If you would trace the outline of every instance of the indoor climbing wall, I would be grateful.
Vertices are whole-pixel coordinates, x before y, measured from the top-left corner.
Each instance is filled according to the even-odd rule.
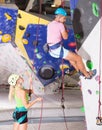
[[[24,87],[28,88],[30,87],[30,83],[29,80],[31,75],[32,77],[33,83],[32,83],[34,87],[35,93],[43,94],[44,92],[44,86],[42,84],[33,72],[34,70],[28,63],[20,49],[17,47],[14,41],[15,39],[16,21],[17,21],[18,11],[16,7],[12,8],[12,4],[11,7],[1,6],[0,7],[0,85],[4,84],[7,85],[7,80],[10,74],[13,73],[19,74],[23,77],[25,82],[24,83]]]
[[[79,52],[78,50],[79,55],[81,55],[83,59],[85,64],[88,71],[95,69],[97,70],[97,72],[95,76],[91,79],[85,79],[82,75],[81,78],[81,88],[83,96],[84,107],[86,120],[87,130],[100,130],[102,129],[101,124],[102,126],[102,121],[98,118],[96,118],[102,115],[100,113],[102,109],[100,103],[101,105],[102,98],[100,95],[99,87],[100,89],[101,87],[101,71],[102,73],[101,66],[102,66],[101,63],[102,58],[101,57],[101,48],[102,50],[101,44],[101,40],[100,40],[102,36],[100,36],[100,29],[101,25],[100,16],[101,9],[100,5],[102,4],[101,1],[102,0],[96,1],[98,0],[87,0],[89,1],[82,0],[78,0],[76,6],[72,5],[76,8],[74,8],[73,17],[73,24],[76,40],[78,44],[78,46]],[[74,0],[72,0],[73,2],[74,5]]]
[[[78,50],[84,42],[86,38],[87,38],[91,31],[95,26],[99,19],[99,14],[100,6],[99,8],[100,2],[100,0],[96,1],[98,0],[88,0],[87,2],[83,0],[70,0],[71,6],[71,11],[73,15],[73,17],[72,18],[74,31],[77,43]]]
[[[18,10],[18,14],[16,28],[15,42],[18,47],[22,52],[24,56],[30,65],[31,65],[31,62],[26,51],[24,47],[24,43],[22,42],[22,38],[26,29],[29,23],[30,24],[39,24],[37,23],[42,24],[48,24],[48,20],[46,20],[43,18],[42,17],[35,15],[30,14],[25,12],[26,11]],[[39,18],[39,17],[40,17],[40,21]]]
[[[36,74],[39,79],[44,86],[49,84],[53,82],[61,76],[62,63],[62,59],[60,59],[56,60],[56,58],[52,58],[48,53],[44,52],[44,51],[43,47],[46,42],[47,34],[46,36],[47,29],[47,25],[49,22],[48,20],[44,19],[45,17],[43,18],[39,16],[41,15],[35,16],[20,10],[18,12],[17,26],[16,29],[16,37],[15,41],[17,46],[22,50],[23,54],[25,54],[26,59],[29,59],[26,61],[29,61],[33,66]],[[75,51],[76,47],[76,46],[73,29],[72,25],[69,29],[68,27],[69,33],[69,38],[65,41],[64,42],[64,46],[68,49]],[[70,62],[64,61],[64,67],[66,72],[73,70],[73,67],[68,63]],[[37,40],[37,45],[36,43]]]
[[[19,75],[23,77],[25,82],[24,81],[24,85],[23,83],[24,87],[29,89],[30,85],[30,81],[29,80],[32,75],[32,79],[35,93],[43,94],[44,92],[43,86],[36,76],[34,74],[26,61],[27,60],[22,57],[22,53],[16,48],[13,47],[10,43],[6,43],[6,45],[4,44],[0,45],[0,82],[1,86],[3,84],[8,84],[7,81],[8,78],[11,73],[21,74]]]
[[[97,119],[96,118],[101,115],[97,113],[99,113],[99,107],[102,111],[102,108],[100,107],[99,106],[99,93],[102,91],[99,91],[99,86],[100,88],[102,78],[101,77],[102,70],[99,68],[102,67],[101,63],[100,62],[101,59],[102,61],[102,57],[100,60],[100,57],[102,54],[100,52],[100,20],[93,29],[91,33],[90,33],[88,37],[83,44],[79,51],[79,54],[82,55],[86,56],[87,57],[86,53],[84,53],[83,48],[88,54],[89,55],[90,55],[91,60],[89,60],[89,62],[85,60],[84,59],[84,63],[85,63],[88,70],[92,69],[96,69],[97,71],[96,75],[90,80],[91,79],[87,80],[89,79],[83,79],[85,78],[81,77],[81,88],[83,95],[84,106],[86,118],[87,128],[87,130],[93,129],[94,130],[100,130],[102,129],[100,123],[98,123],[100,125],[97,125]],[[102,97],[100,97],[101,102],[102,101]],[[93,38],[95,35],[95,39]],[[102,47],[101,48],[102,50]]]
[[[36,74],[37,76],[44,85],[46,85],[52,82],[61,76],[62,70],[62,59],[60,58],[57,59],[50,56],[49,53],[46,53],[43,48],[43,47],[46,42],[47,34],[47,26],[42,24],[30,24],[28,25],[23,37],[23,41],[26,42],[24,45],[25,48],[29,57],[31,60],[36,70]],[[63,40],[64,45],[66,49],[68,49],[72,51],[75,51],[76,47],[75,39],[74,37],[74,33],[72,29],[68,29],[68,32],[69,36],[67,40]],[[63,66],[65,68],[65,72],[66,71],[73,69],[71,65],[70,65],[68,61],[64,61]]]
[[[44,51],[43,46],[45,45],[47,37],[46,33],[47,31],[47,24],[50,22],[44,18],[40,17],[40,15],[36,16],[30,14],[20,10],[10,8],[2,7],[1,8],[1,17],[2,15],[1,22],[2,24],[1,29],[1,43],[5,43],[5,47],[7,43],[13,45],[14,49],[18,49],[20,53],[21,51],[21,55],[20,55],[23,60],[26,60],[30,67],[32,67],[35,75],[44,86],[45,86],[53,82],[61,76],[62,70],[63,67],[65,71],[65,74],[74,69],[69,63],[68,61],[64,61],[63,66],[62,68],[62,58],[61,60],[60,58],[56,60],[56,58],[52,58],[49,54]],[[70,27],[68,27],[68,33],[69,37],[67,40],[63,40],[63,41],[65,48],[75,52],[76,50],[76,45],[74,35],[73,27],[70,24]],[[3,38],[4,33],[5,34],[7,35]],[[4,18],[3,23],[2,22],[2,18],[3,20]],[[15,32],[15,28],[16,26],[16,30]],[[6,34],[7,33],[8,33],[10,34]]]

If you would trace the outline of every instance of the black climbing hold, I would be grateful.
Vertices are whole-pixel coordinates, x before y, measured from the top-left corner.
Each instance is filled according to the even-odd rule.
[[[19,29],[22,30],[23,30],[25,29],[26,28],[21,25],[19,25]]]
[[[19,15],[18,13],[18,18],[22,18],[20,13]]]
[[[54,76],[55,72],[53,67],[49,65],[46,65],[42,67],[39,69],[39,76],[43,79],[47,80],[52,78]]]

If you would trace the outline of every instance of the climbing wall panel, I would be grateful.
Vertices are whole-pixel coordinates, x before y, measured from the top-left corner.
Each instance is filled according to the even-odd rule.
[[[6,43],[11,43],[12,41],[12,45],[22,52],[21,53],[22,57],[25,61],[26,58],[27,64],[28,62],[31,68],[33,65],[33,70],[40,81],[44,86],[49,84],[53,82],[61,76],[62,70],[61,72],[62,66],[62,59],[59,59],[53,58],[47,53],[45,53],[43,47],[46,42],[47,36],[46,31],[47,33],[47,25],[49,22],[50,21],[46,20],[38,15],[39,16],[32,15],[23,11],[19,10],[16,9],[16,13],[14,12],[15,10],[6,8],[3,10],[4,7],[1,8],[1,13],[2,19],[4,15],[5,16],[4,19],[5,17],[8,27],[4,21],[3,29],[5,27],[3,30],[1,25],[1,34],[4,34],[2,30],[9,32],[10,38],[12,39],[6,41]],[[68,33],[69,37],[67,40],[63,40],[63,41],[65,48],[75,52],[76,50],[76,45],[74,35],[73,28],[70,24],[70,27],[68,27]],[[65,71],[66,73],[74,69],[68,61],[64,61],[64,65]],[[38,45],[34,45],[36,44],[34,43],[37,39]],[[11,21],[12,23],[14,18],[15,23],[10,24]],[[4,42],[1,37],[1,43]],[[15,25],[16,27],[16,35],[15,32]],[[12,12],[13,10],[14,14],[12,16]],[[16,22],[17,19],[17,24]],[[9,9],[9,13],[8,11]],[[12,26],[12,30],[11,28]],[[7,36],[5,37],[7,38]],[[17,44],[17,48],[16,46]],[[14,15],[16,16],[13,16]]]
[[[24,55],[24,56],[30,64],[34,67],[36,74],[40,80],[43,84],[44,85],[46,85],[52,82],[61,76],[61,70],[60,68],[62,60],[60,59],[59,58],[56,62],[56,59],[52,58],[49,54],[44,52],[43,47],[43,46],[46,42],[47,34],[46,36],[46,31],[47,25],[49,22],[50,21],[43,19],[45,18],[40,17],[40,15],[36,16],[30,14],[20,10],[18,12],[17,26],[16,29],[16,36],[15,40],[16,44],[22,51]],[[68,28],[69,32],[69,40],[68,38],[65,42],[64,40],[64,46],[68,49],[75,51],[76,47],[76,46],[73,29],[72,25],[71,28]],[[68,70],[69,67],[71,71],[74,68],[68,63],[70,62],[65,61],[66,70]],[[34,45],[34,41],[36,41],[36,37],[38,41],[38,45],[36,46]],[[48,74],[49,71],[49,76],[45,74],[45,70]],[[43,74],[39,71],[42,71],[43,69]],[[57,69],[56,66],[59,66]],[[46,75],[45,77],[43,76]]]
[[[13,47],[12,44],[8,43],[4,44],[1,44],[0,47],[0,84],[8,84],[7,81],[8,78],[11,73],[15,73],[18,74],[23,77],[25,82],[24,81],[24,85],[23,83],[24,87],[29,89],[30,85],[29,79],[32,74],[32,76],[33,84],[35,93],[43,94],[44,92],[43,86],[36,76],[34,74],[26,61],[22,56],[20,51],[16,48]]]
[[[16,22],[18,11],[17,9],[13,9],[0,6],[0,43],[5,43],[14,41],[15,34]]]
[[[97,70],[97,74],[90,80],[84,79],[85,78],[81,77],[81,85],[83,96],[84,105],[85,109],[86,120],[87,126],[87,130],[93,129],[94,130],[100,130],[102,129],[100,125],[97,125],[97,120],[96,118],[98,117],[99,97],[99,81],[102,80],[102,77],[99,76],[101,76],[100,73],[102,73],[102,71],[99,67],[99,66],[101,62],[99,61],[102,60],[102,56],[100,60],[100,54],[101,55],[100,52],[100,20],[96,25],[83,44],[84,45],[80,48],[79,53],[80,55],[84,55],[83,48],[87,51],[91,58],[92,68],[92,69],[96,69]],[[84,60],[85,65],[86,64],[86,60]],[[100,97],[101,102],[102,101],[102,97]],[[95,35],[95,39],[93,38]],[[102,110],[102,106],[100,109]],[[102,47],[101,48],[102,50]]]
[[[18,10],[15,8],[10,7],[10,4],[9,7],[0,6],[0,85],[4,84],[8,84],[7,81],[8,78],[11,73],[14,73],[19,74],[24,78],[25,82],[24,84],[25,88],[29,88],[30,86],[29,79],[29,75],[32,75],[34,89],[35,91],[35,93],[40,93],[38,94],[44,93],[44,88],[42,84],[36,76],[33,71],[35,70],[33,69],[32,71],[31,65],[30,67],[27,61],[23,55],[22,50],[19,49],[16,45],[14,41],[15,41],[15,37],[16,23],[18,14]],[[37,85],[34,85],[35,84]]]
[[[31,64],[27,53],[24,47],[24,45],[22,41],[22,38],[26,29],[29,23],[30,24],[39,24],[37,23],[42,24],[48,24],[48,20],[43,19],[45,18],[40,18],[40,22],[39,19],[40,16],[30,14],[21,10],[18,10],[18,15],[16,29],[15,42],[18,47],[22,52],[24,56],[29,63],[30,64]]]
[[[42,24],[30,24],[28,25],[23,37],[23,41],[25,41],[25,43],[24,45],[28,55],[32,62],[32,63],[36,70],[36,74],[39,78],[41,82],[45,85],[46,85],[54,81],[55,79],[60,77],[61,75],[61,73],[62,59],[59,58],[57,59],[50,56],[49,53],[44,52],[44,51],[43,47],[46,42],[47,36],[47,26]],[[74,37],[74,33],[72,29],[68,29],[68,34],[69,36],[67,40],[63,40],[63,41],[65,48],[71,50],[71,51],[75,51],[76,47],[75,39]],[[64,61],[65,72],[66,71],[73,69],[73,68],[69,63],[68,61]],[[37,44],[34,43],[37,42]]]
[[[73,26],[75,34],[75,35],[77,42],[78,50],[84,42],[85,40],[88,36],[92,30],[94,28],[100,17],[98,16],[100,16],[99,11],[100,13],[100,0],[96,1],[98,0],[86,0],[88,1],[80,0],[71,0],[71,11],[73,15],[72,18],[73,22]]]
[[[82,0],[78,0],[77,4],[74,0],[72,0],[72,5],[73,12],[72,10],[73,16],[72,14],[73,24],[76,39],[78,46],[79,52],[78,50],[79,55],[81,55],[84,61],[86,67],[88,71],[92,69],[96,69],[97,71],[96,75],[90,80],[86,79],[83,77],[81,77],[81,88],[83,96],[84,107],[85,111],[86,122],[87,126],[87,130],[100,130],[102,129],[99,122],[101,121],[99,119],[97,123],[97,119],[95,119],[99,116],[98,112],[99,114],[99,83],[102,78],[99,76],[101,76],[100,73],[102,73],[102,71],[99,67],[100,64],[101,66],[101,62],[102,58],[100,58],[101,52],[100,54],[100,49],[102,49],[101,45],[100,41],[101,43],[100,37],[101,39],[100,32],[100,24],[101,26],[100,17],[100,10],[101,0],[97,1],[98,0],[90,0],[86,1]],[[102,97],[100,97],[100,98],[102,102]],[[100,110],[102,109],[101,107]]]

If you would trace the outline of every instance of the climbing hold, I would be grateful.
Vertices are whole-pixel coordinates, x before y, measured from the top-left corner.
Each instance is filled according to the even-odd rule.
[[[0,31],[0,36],[2,33],[2,31]]]
[[[88,93],[91,94],[92,94],[92,92],[89,88],[88,90]]]
[[[70,12],[73,13],[74,13],[74,9],[71,9]]]
[[[80,34],[75,34],[75,38],[80,39],[81,38]]]
[[[93,14],[97,17],[99,17],[99,9],[98,5],[94,2],[92,4],[92,10]]]
[[[80,108],[82,112],[85,112],[85,109],[83,105],[81,108]]]
[[[30,37],[30,33],[27,33],[25,34],[27,38]]]
[[[12,20],[12,18],[8,13],[4,13],[5,16],[7,20]]]
[[[86,65],[91,71],[93,67],[93,64],[91,60],[87,60]]]
[[[26,28],[21,25],[19,25],[19,29],[22,30],[23,30],[25,29]]]
[[[22,18],[20,13],[19,15],[18,13],[18,18]]]
[[[34,48],[34,53],[38,53],[38,48],[36,48],[35,50]]]
[[[9,34],[4,34],[1,39],[2,41],[2,42],[6,43],[11,41],[11,35]]]
[[[43,60],[43,64],[46,64],[48,62],[44,61]]]
[[[96,92],[96,95],[100,94],[99,93],[98,89]]]
[[[50,79],[54,76],[55,72],[53,67],[49,65],[46,65],[44,66],[39,69],[39,73],[40,77],[47,80],[48,79]]]
[[[70,67],[69,66],[65,64],[61,64],[60,66],[60,70],[66,69]]]
[[[72,42],[67,45],[70,47],[76,47],[76,42]]]
[[[28,40],[26,39],[22,39],[22,43],[24,44],[28,44]]]
[[[59,70],[58,69],[57,74],[60,74],[61,71]]]
[[[98,74],[95,78],[96,81],[100,81],[100,76]]]
[[[36,46],[38,45],[38,41],[36,39],[34,42],[33,40],[33,45]]]
[[[36,56],[38,59],[42,59],[42,58],[41,54],[37,53]]]

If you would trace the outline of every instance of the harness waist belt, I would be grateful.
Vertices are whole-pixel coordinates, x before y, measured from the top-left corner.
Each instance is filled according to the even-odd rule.
[[[26,111],[28,110],[24,107],[17,108],[16,106],[15,112],[16,111],[20,112],[22,111]]]
[[[60,42],[58,43],[57,43],[51,46],[48,47],[51,49],[56,49],[61,46]],[[49,44],[48,43],[48,45],[49,45]]]
[[[63,50],[63,45],[62,47],[61,42],[58,43],[54,44],[56,45],[48,46],[50,47],[48,48],[53,50],[59,48],[61,45],[60,56],[59,54],[60,58],[63,58],[64,51]]]

